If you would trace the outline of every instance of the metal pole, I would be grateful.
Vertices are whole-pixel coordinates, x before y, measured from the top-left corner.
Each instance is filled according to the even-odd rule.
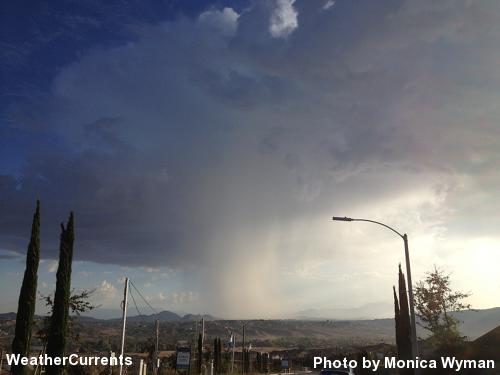
[[[235,373],[234,372],[234,346],[236,341],[236,337],[232,331],[231,334],[231,346],[232,344],[231,352],[232,350],[231,357],[231,374]]]
[[[205,328],[205,324],[204,317],[202,317],[201,322],[201,330],[202,328],[201,337],[201,356],[199,360],[202,361],[203,361],[203,348],[204,342]],[[201,369],[203,375],[204,372],[206,375],[206,370],[205,372],[203,368]],[[201,366],[203,367],[203,365]]]
[[[125,337],[126,325],[127,309],[128,299],[129,279],[125,278],[124,298],[123,303],[122,327],[121,349],[120,354],[120,360],[119,375],[122,375],[123,371],[123,364]]]
[[[355,221],[369,222],[377,224],[385,227],[392,231],[398,235],[403,239],[405,251],[406,268],[407,272],[408,286],[410,317],[412,329],[412,335],[411,339],[412,343],[412,352],[413,358],[417,359],[418,353],[418,346],[415,315],[414,301],[410,262],[408,242],[408,237],[406,234],[402,234],[393,228],[383,223],[377,221],[365,219],[358,219],[347,217],[343,217],[333,216],[333,221],[344,221],[348,222]],[[415,369],[415,374],[417,375],[420,373],[419,369]]]
[[[234,372],[234,368],[235,350],[235,336],[232,332],[231,334],[232,338],[232,353],[231,370],[231,374],[235,373]]]
[[[198,333],[199,327],[199,322],[197,319],[196,322],[194,343],[193,348],[194,346],[193,355],[193,361],[197,360],[197,353],[198,343],[199,331]]]
[[[410,316],[412,328],[412,354],[415,359],[418,355],[418,345],[416,327],[416,325],[413,289],[411,274],[410,258],[409,253],[408,238],[407,234],[403,234],[403,238],[405,250],[406,268],[407,273],[409,298]]]
[[[156,319],[155,324],[155,350],[153,368],[153,373],[156,375],[158,371],[158,362],[159,354],[158,356],[159,346],[159,321],[160,320]]]
[[[250,343],[249,348],[247,354],[249,365],[249,373],[252,373],[252,364],[250,350],[251,352],[251,345]]]
[[[245,323],[243,323],[242,340],[242,374],[246,373],[245,372],[245,368],[244,370],[245,364]]]
[[[203,316],[202,318],[202,322],[201,320],[202,324],[202,348],[204,343],[205,329],[205,321]]]

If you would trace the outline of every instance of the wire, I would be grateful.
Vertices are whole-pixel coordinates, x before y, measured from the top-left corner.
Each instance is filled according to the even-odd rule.
[[[143,315],[140,311],[137,305],[131,289],[129,289],[129,293],[132,298],[133,302],[134,305],[137,312],[139,316],[142,316]]]
[[[130,283],[139,295],[143,300],[151,309],[155,314],[158,314],[157,310],[153,308],[149,302],[148,302],[137,288],[133,282],[131,280]]]

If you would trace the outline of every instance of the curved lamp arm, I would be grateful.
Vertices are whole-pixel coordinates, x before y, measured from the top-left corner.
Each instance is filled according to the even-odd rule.
[[[406,237],[393,228],[383,223],[377,221],[365,219],[360,219],[345,217],[338,217],[334,216],[332,219],[332,220],[337,221],[358,221],[374,223],[380,225],[389,229],[395,233],[403,239]]]

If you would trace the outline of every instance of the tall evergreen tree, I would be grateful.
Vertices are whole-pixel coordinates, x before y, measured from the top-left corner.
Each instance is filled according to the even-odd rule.
[[[16,319],[15,336],[12,343],[12,353],[27,356],[30,350],[30,346],[33,320],[35,309],[37,285],[37,274],[40,256],[40,203],[37,201],[31,229],[31,236],[27,251],[25,271],[19,297]],[[22,375],[25,371],[25,366],[20,365],[12,367],[12,375]]]
[[[250,370],[250,365],[249,350],[247,349],[243,349],[243,362],[245,373],[247,373],[248,374]]]
[[[395,286],[393,286],[394,307],[395,311],[395,328],[396,344],[398,352],[398,353],[402,350],[401,345],[401,338],[400,319],[399,302]]]
[[[268,353],[264,353],[262,361],[263,363],[263,372],[266,373],[270,372],[270,362],[269,358],[270,354]]]
[[[262,354],[261,352],[257,352],[256,357],[256,371],[260,373],[263,372],[262,365]]]
[[[202,335],[203,334],[199,333],[198,340],[198,345],[197,349],[198,355],[198,364],[197,362],[198,368],[198,374],[201,374],[202,372],[203,357],[202,359],[203,352],[202,339]]]
[[[218,348],[217,352],[218,354],[218,359],[219,373],[221,373],[223,372],[222,365],[222,347],[221,338],[218,338],[218,342],[217,346]]]
[[[214,371],[217,375],[219,372],[219,367],[218,358],[219,360],[218,351],[218,339],[216,338],[214,338],[213,349],[213,361]]]
[[[411,328],[410,319],[409,308],[406,285],[405,277],[399,264],[399,312],[399,320],[400,342],[400,347],[398,347],[398,355],[399,359],[407,360],[412,358]],[[412,369],[405,369],[400,371],[402,375],[410,375],[415,373]]]
[[[74,220],[73,213],[71,213],[66,228],[62,222],[61,224],[60,249],[59,256],[59,263],[56,278],[56,288],[52,315],[48,337],[46,354],[50,357],[60,357],[64,356],[69,317],[71,282],[71,276],[74,238]],[[60,375],[63,370],[63,366],[47,366],[47,375]]]

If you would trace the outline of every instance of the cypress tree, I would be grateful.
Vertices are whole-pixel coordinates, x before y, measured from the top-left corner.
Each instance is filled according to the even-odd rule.
[[[222,345],[221,340],[222,339],[218,338],[218,351],[217,349],[218,357],[218,364],[219,368],[218,369],[221,374],[222,372]]]
[[[398,347],[398,353],[399,359],[407,360],[412,358],[411,328],[410,319],[408,299],[406,289],[406,284],[405,277],[399,263],[399,316],[400,338],[400,343],[401,351]],[[405,369],[400,371],[402,375],[407,375],[414,374],[413,369]]]
[[[31,229],[31,236],[27,251],[26,262],[26,266],[19,297],[17,314],[16,317],[15,336],[12,343],[12,353],[22,356],[28,356],[30,349],[32,326],[36,302],[37,278],[37,274],[40,256],[40,203],[37,201]],[[12,366],[12,375],[22,375],[25,371],[25,366],[20,365],[16,366]]]
[[[217,338],[214,338],[213,349],[213,358],[214,372],[217,374],[219,372],[218,367],[219,367],[218,360],[219,359],[218,352],[218,342]]]
[[[71,276],[74,236],[74,220],[72,211],[65,229],[63,222],[61,225],[59,263],[56,278],[56,288],[50,327],[46,352],[49,357],[63,357],[65,350],[69,316],[69,308],[71,285]],[[63,366],[47,366],[47,375],[60,375],[63,370]]]
[[[396,343],[398,354],[399,356],[399,352],[402,350],[401,345],[401,336],[400,319],[399,302],[396,291],[395,286],[393,286],[394,307],[395,311],[395,329]]]
[[[265,373],[270,372],[269,363],[269,353],[264,353],[263,360],[262,358],[263,364],[263,372]]]
[[[248,374],[250,371],[249,351],[249,350],[245,348],[243,348],[243,367],[246,374]]]
[[[198,373],[201,374],[202,372],[202,365],[203,361],[202,354],[203,356],[202,339],[202,335],[203,334],[199,333],[198,340],[198,349],[197,347],[198,353]]]

